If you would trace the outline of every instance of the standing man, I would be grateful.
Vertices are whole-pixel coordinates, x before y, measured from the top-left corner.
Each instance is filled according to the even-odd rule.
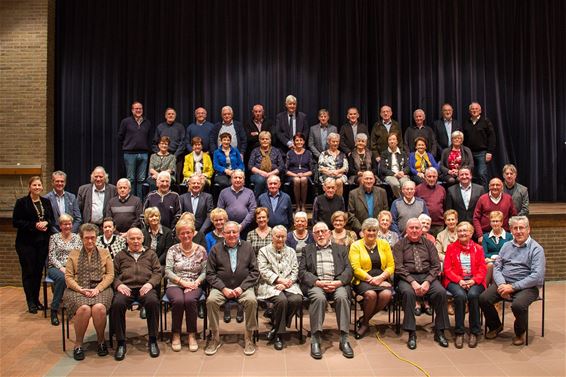
[[[188,181],[189,192],[185,193],[180,196],[181,208],[181,212],[192,212],[195,216],[195,229],[202,234],[206,234],[213,225],[209,216],[214,207],[212,195],[202,191],[204,179],[203,175],[198,173],[191,176]]]
[[[355,107],[350,107],[347,111],[347,122],[341,127],[340,132],[340,148],[348,157],[356,147],[356,139],[357,135],[362,133],[369,136],[369,131],[367,126],[362,123],[358,123],[359,117],[359,110]]]
[[[177,193],[170,190],[170,184],[171,180],[170,175],[167,171],[161,171],[157,177],[157,190],[154,191],[148,194],[144,204],[144,210],[150,207],[157,207],[161,216],[161,224],[169,229],[173,229],[181,214],[181,205],[179,197]]]
[[[446,191],[443,186],[438,184],[438,171],[433,167],[428,167],[425,172],[425,181],[417,186],[414,194],[425,201],[431,220],[431,225],[430,232],[435,238],[437,234],[444,229],[444,205],[446,198]]]
[[[511,308],[515,318],[514,328],[515,336],[512,341],[513,345],[519,346],[524,344],[524,336],[528,323],[528,308],[539,296],[539,286],[543,285],[545,274],[545,258],[544,249],[534,240],[530,236],[529,219],[525,216],[515,216],[509,220],[513,241],[504,243],[495,262],[493,273],[494,284],[490,285],[480,296],[480,305],[484,313],[488,330],[485,336],[486,339],[494,339],[502,330],[502,324],[494,304],[504,299],[512,301]]]
[[[259,133],[263,131],[267,131],[272,133],[272,139],[275,139],[272,128],[273,128],[273,121],[269,119],[265,118],[264,109],[263,105],[259,104],[255,104],[252,109],[252,117],[245,123],[244,128],[246,133],[247,141],[247,145],[245,157],[244,161],[246,167],[252,150],[260,146],[259,139]]]
[[[221,143],[220,136],[225,133],[229,133],[231,136],[231,146],[238,149],[240,153],[242,161],[244,160],[244,156],[247,146],[247,139],[245,131],[240,122],[233,119],[234,115],[233,109],[229,106],[224,106],[221,111],[222,121],[215,124],[210,134],[209,141],[211,153],[215,151]]]
[[[415,139],[418,137],[422,137],[426,140],[426,144],[428,148],[428,150],[433,156],[437,156],[437,144],[436,137],[432,128],[428,127],[425,123],[426,116],[424,110],[420,109],[416,109],[413,114],[414,125],[407,129],[404,136],[404,146],[406,153],[415,152]]]
[[[293,137],[297,132],[301,132],[307,138],[309,134],[309,127],[306,114],[297,111],[297,101],[296,97],[292,95],[288,95],[285,100],[286,111],[277,114],[275,125],[275,137],[276,145],[282,152],[285,156],[288,150],[293,148]]]
[[[102,166],[96,166],[91,175],[91,183],[80,186],[78,190],[77,199],[78,204],[82,217],[83,223],[92,223],[101,227],[110,199],[117,196],[117,191],[116,186],[108,183],[108,175]]]
[[[330,299],[335,301],[336,317],[338,327],[340,331],[340,348],[345,358],[354,358],[354,353],[349,343],[348,338],[350,323],[350,284],[353,277],[353,272],[348,257],[348,251],[346,247],[331,243],[331,232],[325,223],[319,222],[314,225],[313,230],[315,244],[310,244],[305,247],[299,265],[299,278],[301,282],[301,288],[310,300],[309,311],[311,330],[311,356],[315,359],[322,359],[321,338],[327,303]]]
[[[361,230],[361,224],[368,218],[378,218],[378,214],[383,210],[388,210],[387,194],[386,191],[382,188],[375,186],[375,177],[372,171],[364,171],[361,177],[362,185],[350,192],[348,202],[349,222],[349,226],[357,235]]]
[[[458,219],[460,222],[465,221],[471,223],[473,222],[473,216],[476,204],[480,197],[485,192],[483,186],[473,183],[472,182],[472,169],[463,165],[458,171],[458,178],[459,184],[453,185],[448,188],[444,210],[453,209],[458,213]]]
[[[503,168],[504,188],[504,192],[512,196],[513,201],[515,208],[518,212],[517,216],[529,216],[529,196],[527,187],[526,187],[516,182],[517,175],[517,171],[516,167],[512,164],[506,164]]]
[[[475,175],[482,186],[487,190],[488,186],[489,173],[488,172],[487,163],[491,161],[495,152],[496,144],[496,136],[492,122],[487,118],[482,116],[482,109],[480,104],[476,102],[472,102],[469,106],[469,110],[470,118],[465,121],[463,125],[464,139],[465,144],[472,152],[475,168]]]
[[[438,155],[435,155],[435,158],[439,158],[443,150],[450,146],[452,136],[452,132],[457,131],[462,131],[462,127],[458,120],[453,118],[453,110],[452,106],[448,103],[444,103],[441,109],[442,117],[434,122],[432,127],[438,144]]]
[[[271,228],[277,225],[282,225],[288,229],[289,229],[293,223],[293,208],[290,196],[284,192],[280,191],[281,183],[279,176],[274,175],[267,178],[268,191],[260,195],[258,199],[258,206],[267,208],[269,212],[269,220],[268,224]]]
[[[478,200],[475,207],[473,217],[473,224],[476,238],[478,239],[478,243],[481,243],[483,239],[483,234],[491,230],[490,213],[495,210],[503,212],[503,228],[508,232],[510,231],[508,222],[510,218],[517,215],[517,212],[514,206],[512,197],[509,195],[503,192],[503,182],[498,178],[492,178],[489,184],[489,192],[481,196]]]
[[[161,123],[157,126],[153,141],[153,152],[157,153],[159,150],[159,144],[161,137],[165,136],[169,137],[170,143],[169,141],[168,151],[176,157],[176,172],[181,173],[183,168],[185,145],[185,127],[180,123],[176,121],[176,110],[170,107],[165,110],[165,122]]]
[[[390,106],[385,105],[380,108],[380,120],[373,125],[370,138],[371,144],[370,148],[377,157],[377,161],[379,161],[381,155],[388,147],[388,138],[393,133],[397,134],[398,143],[401,144],[403,139],[402,134],[402,129],[398,122],[392,119],[392,110]]]
[[[405,235],[407,221],[412,218],[417,218],[422,214],[429,214],[426,203],[423,199],[415,197],[415,183],[412,181],[406,181],[402,184],[401,193],[401,197],[393,201],[391,208],[392,220],[391,229],[401,236]]]
[[[185,136],[185,149],[188,153],[192,152],[192,139],[197,136],[201,138],[202,144],[202,150],[205,152],[210,152],[211,156],[214,150],[211,151],[210,146],[210,134],[214,126],[211,122],[207,121],[207,111],[203,107],[199,107],[194,111],[195,121],[189,125],[186,129]]]
[[[131,186],[129,180],[126,178],[121,178],[116,184],[118,196],[112,198],[108,203],[105,214],[105,217],[110,217],[112,218],[117,231],[124,235],[131,227],[141,227],[141,217],[143,210],[141,199],[131,194]]]
[[[122,119],[118,133],[119,142],[122,147],[124,161],[126,169],[126,176],[130,181],[134,194],[138,197],[142,198],[142,186],[146,179],[148,167],[148,159],[154,135],[154,130],[150,121],[143,117],[143,105],[137,101],[132,103],[131,110],[132,116]]]
[[[255,210],[257,206],[255,196],[251,189],[244,187],[245,175],[243,171],[238,169],[233,172],[231,178],[231,186],[222,190],[219,196],[217,206],[219,208],[225,209],[228,215],[228,219],[236,222],[240,224],[240,230],[243,236],[247,235],[248,229],[251,225],[254,218]]]
[[[309,149],[313,155],[315,164],[317,166],[319,157],[321,153],[327,149],[327,138],[330,133],[338,133],[336,126],[329,124],[329,114],[328,110],[324,109],[319,109],[318,115],[319,123],[309,128],[308,145]]]
[[[65,190],[67,174],[62,171],[56,171],[52,173],[52,182],[53,190],[46,195],[46,198],[50,201],[53,211],[55,221],[52,227],[52,233],[56,233],[60,232],[58,220],[61,215],[66,213],[73,217],[72,230],[73,233],[78,233],[78,229],[82,222],[81,212],[75,195]]]

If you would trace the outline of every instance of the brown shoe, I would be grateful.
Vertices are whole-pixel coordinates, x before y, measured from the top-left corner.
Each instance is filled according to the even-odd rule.
[[[524,344],[524,334],[521,335],[513,337],[512,344],[516,346],[520,346]]]
[[[455,347],[458,349],[462,349],[463,347],[464,339],[464,335],[462,334],[457,334],[455,338]]]
[[[470,334],[469,336],[469,340],[468,342],[469,348],[475,348],[477,345],[477,335],[473,334]]]
[[[485,336],[486,339],[495,339],[498,335],[503,329],[502,325],[500,325],[500,326],[494,329],[487,332]]]

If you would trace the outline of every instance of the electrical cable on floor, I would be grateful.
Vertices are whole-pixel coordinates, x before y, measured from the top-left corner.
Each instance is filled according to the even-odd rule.
[[[411,365],[415,367],[421,371],[426,377],[430,377],[430,375],[425,369],[414,362],[411,361],[400,356],[394,351],[381,339],[379,335],[379,331],[376,331],[376,337],[379,342],[380,343],[393,355],[398,359]]]

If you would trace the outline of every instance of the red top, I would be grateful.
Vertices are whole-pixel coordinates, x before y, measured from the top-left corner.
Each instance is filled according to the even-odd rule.
[[[471,239],[465,248],[458,240],[447,247],[444,263],[444,270],[442,283],[446,288],[450,282],[457,283],[464,278],[463,271],[460,259],[460,255],[462,252],[466,252],[470,253],[472,278],[478,286],[480,284],[486,287],[485,279],[487,270],[482,247],[473,241]]]
[[[502,212],[504,217],[503,220],[503,228],[507,231],[509,231],[509,227],[508,222],[510,217],[517,215],[517,211],[514,206],[513,200],[510,194],[502,193],[501,200],[497,204],[492,201],[489,196],[489,192],[481,196],[477,201],[473,216],[473,224],[476,238],[482,237],[484,233],[490,231],[491,229],[489,216],[492,211],[498,210]]]

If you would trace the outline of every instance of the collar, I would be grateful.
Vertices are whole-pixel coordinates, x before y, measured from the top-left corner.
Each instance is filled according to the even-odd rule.
[[[201,193],[202,192],[198,192],[196,195],[192,192],[190,192],[191,198],[199,198]]]
[[[61,195],[57,194],[58,193],[54,190],[56,189],[54,189],[52,190],[56,197],[61,198],[63,198],[65,194],[65,192],[63,189],[63,193]]]
[[[416,197],[413,197],[411,201],[407,201],[405,197],[403,196],[402,195],[402,200],[407,204],[411,205],[412,204],[416,201]]]
[[[240,245],[241,247],[241,241],[239,238],[237,244],[232,247],[230,247],[230,246],[226,244],[226,240],[224,238],[223,240],[223,245],[225,248],[229,250],[230,249],[237,249]]]
[[[447,123],[451,123],[453,120],[454,119],[448,119],[450,120],[443,118],[443,122]]]
[[[531,237],[529,236],[525,242],[521,245],[517,244],[514,237],[512,241],[511,241],[515,247],[520,248],[525,248],[529,245],[531,241]]]
[[[229,124],[223,123],[225,122],[222,122],[222,126],[234,126],[232,125],[234,124],[232,120]]]
[[[324,246],[319,246],[318,243],[315,242],[315,243],[317,250],[323,250],[331,248],[331,245],[332,243],[330,239],[327,244]]]
[[[494,234],[493,230],[490,231],[488,236],[489,238],[496,237],[503,238],[504,240],[506,236],[506,232],[502,227],[502,231],[501,235],[497,236]]]
[[[132,194],[129,194],[123,199],[118,196],[119,201],[122,203],[123,203],[127,202],[131,195]]]
[[[129,249],[129,246],[127,249],[128,253],[131,254],[141,254],[146,250],[142,245],[142,249],[138,252],[134,252]]]
[[[279,190],[275,195],[270,195],[272,194],[268,192],[268,196],[271,198],[278,198],[281,194]]]
[[[391,150],[388,146],[388,151],[392,154],[399,154],[401,153],[399,147],[397,147],[395,151]]]
[[[234,193],[238,193],[244,190],[244,186],[241,186],[243,187],[239,190],[235,190],[233,186],[230,186],[231,189]]]
[[[382,118],[382,124],[385,125],[390,125],[392,124],[392,120],[391,119],[387,122],[385,122]]]
[[[156,190],[156,193],[162,197],[164,197],[168,195],[170,192],[171,194],[171,190],[168,191],[164,194],[160,193],[162,192],[158,190]]]
[[[471,189],[472,185],[471,183],[467,186],[469,187],[463,187],[461,184],[459,185],[461,190],[464,191],[472,190]]]
[[[488,193],[488,194],[491,199],[496,200],[500,200],[502,198],[503,192],[501,193],[500,194],[498,197],[495,197],[491,195],[491,192]]]
[[[97,189],[95,185],[93,183],[93,189],[95,192],[104,193],[106,188],[106,185],[103,185],[105,186],[101,189]]]

